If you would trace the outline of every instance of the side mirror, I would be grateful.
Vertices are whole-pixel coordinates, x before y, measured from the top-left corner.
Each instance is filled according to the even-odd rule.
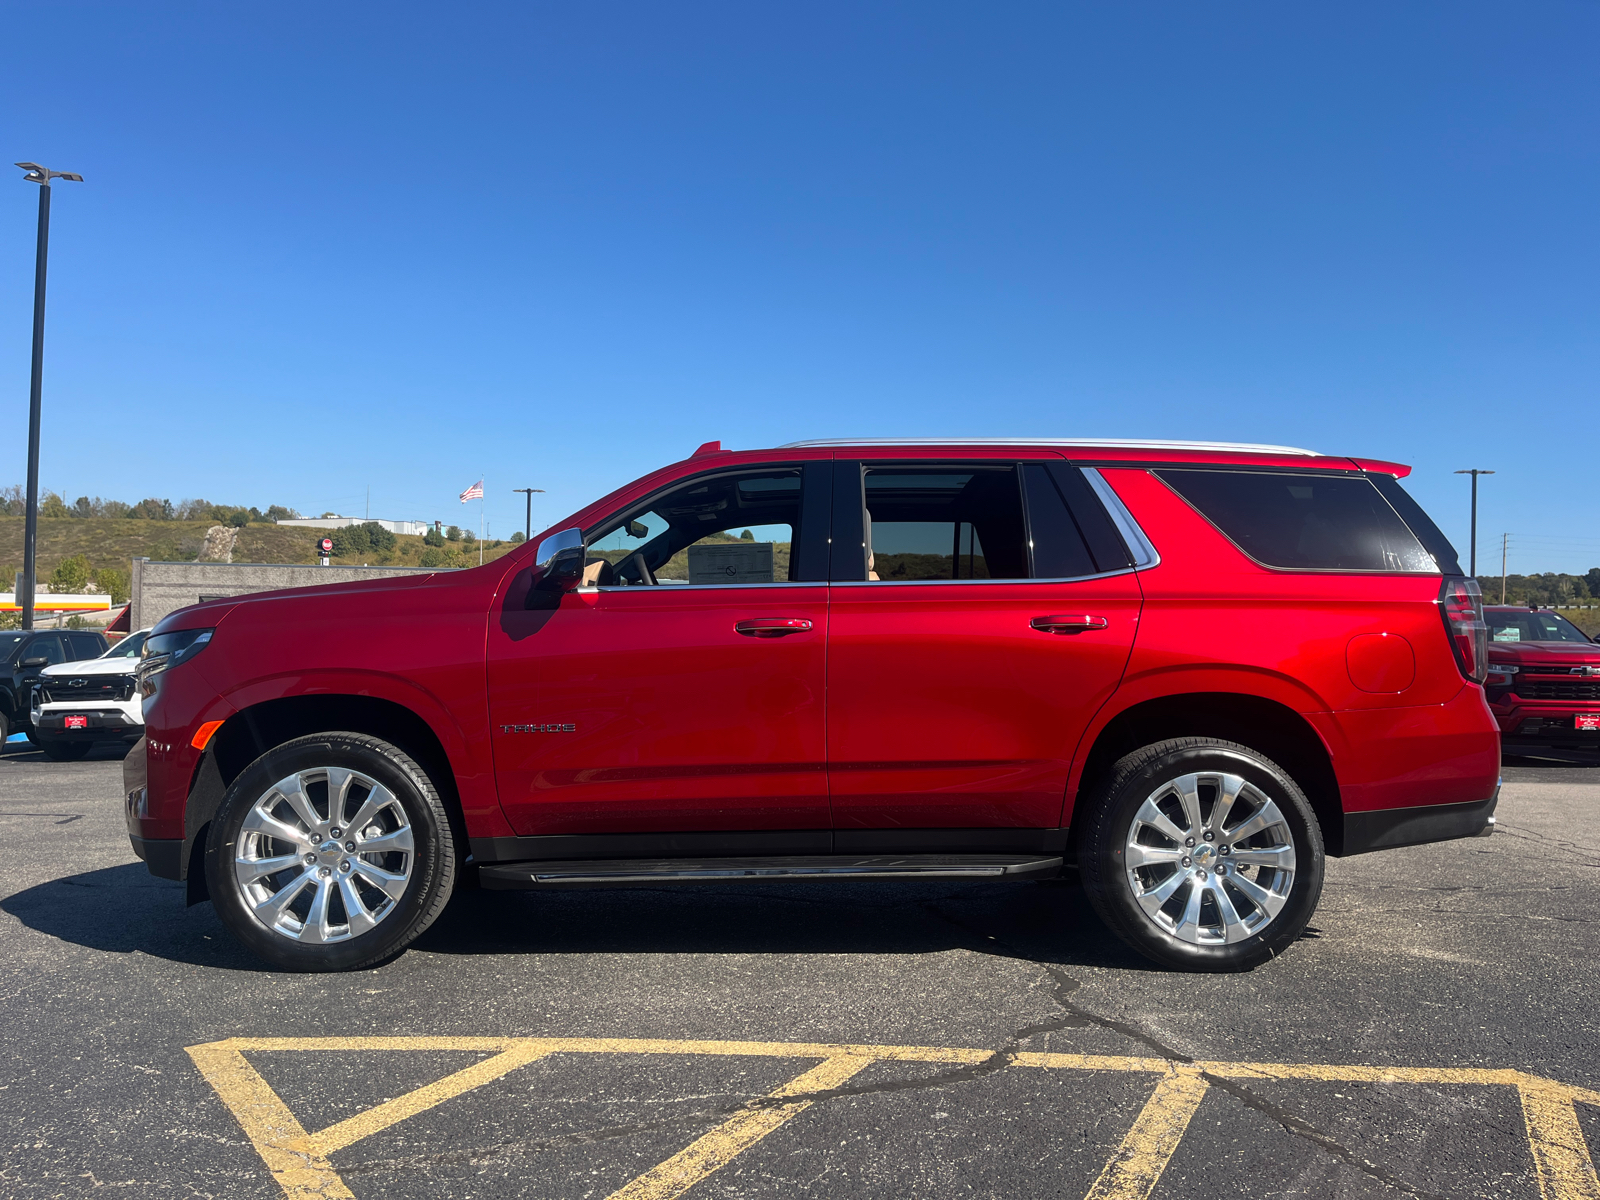
[[[585,563],[585,548],[581,529],[573,528],[552,535],[541,542],[536,553],[536,567],[539,572],[538,587],[546,590],[569,591],[578,586],[581,581]]]
[[[49,665],[49,658],[46,656],[35,656],[22,659],[20,663],[20,667],[27,668],[41,667]]]

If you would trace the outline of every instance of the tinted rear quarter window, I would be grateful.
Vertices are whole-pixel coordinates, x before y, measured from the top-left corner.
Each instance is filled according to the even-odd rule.
[[[1266,566],[1292,570],[1439,573],[1439,565],[1367,476],[1162,468],[1155,473],[1252,558]]]

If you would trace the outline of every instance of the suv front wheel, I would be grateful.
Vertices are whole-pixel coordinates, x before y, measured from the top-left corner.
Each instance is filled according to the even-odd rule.
[[[456,858],[449,822],[435,786],[417,763],[397,747],[367,735],[341,732],[305,736],[275,748],[251,764],[231,784],[211,824],[206,849],[206,879],[213,902],[226,927],[259,957],[282,969],[302,971],[350,970],[375,965],[401,952],[435,920],[450,896]]]
[[[1113,931],[1146,957],[1171,968],[1212,972],[1248,970],[1279,953],[1302,934],[1320,898],[1324,869],[1324,846],[1311,805],[1291,777],[1269,759],[1244,746],[1214,739],[1182,738],[1150,745],[1119,760],[1090,802],[1080,849],[1081,876],[1092,904]]]

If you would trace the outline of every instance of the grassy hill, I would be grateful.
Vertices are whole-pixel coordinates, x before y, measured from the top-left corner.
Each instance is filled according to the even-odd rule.
[[[211,521],[168,521],[113,518],[40,518],[38,538],[39,578],[44,581],[62,560],[82,553],[92,569],[112,568],[127,571],[134,556],[161,561],[187,561],[196,559]],[[233,554],[234,562],[279,563],[315,563],[316,545],[326,531],[269,524],[252,524],[241,528]],[[9,590],[23,559],[24,518],[0,516],[0,590]],[[394,551],[333,560],[338,565],[418,565],[426,544],[418,536],[399,536]],[[468,552],[458,543],[446,543],[444,567],[477,565],[477,545]],[[485,562],[512,550],[512,543],[490,542],[485,547]]]

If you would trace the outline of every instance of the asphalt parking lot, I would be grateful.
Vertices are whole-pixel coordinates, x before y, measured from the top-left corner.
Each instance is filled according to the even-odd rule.
[[[1600,756],[1537,756],[1508,765],[1497,836],[1333,862],[1314,927],[1286,956],[1246,976],[1167,975],[1142,963],[1101,928],[1075,884],[755,886],[546,894],[464,893],[411,953],[380,969],[343,976],[284,976],[261,969],[225,935],[207,904],[186,911],[178,885],[151,878],[126,846],[115,752],[64,765],[12,745],[0,757],[0,978],[0,1193],[7,1196],[452,1197],[1044,1196],[1083,1197],[1600,1197],[1588,1147],[1600,1147],[1600,772]]]

